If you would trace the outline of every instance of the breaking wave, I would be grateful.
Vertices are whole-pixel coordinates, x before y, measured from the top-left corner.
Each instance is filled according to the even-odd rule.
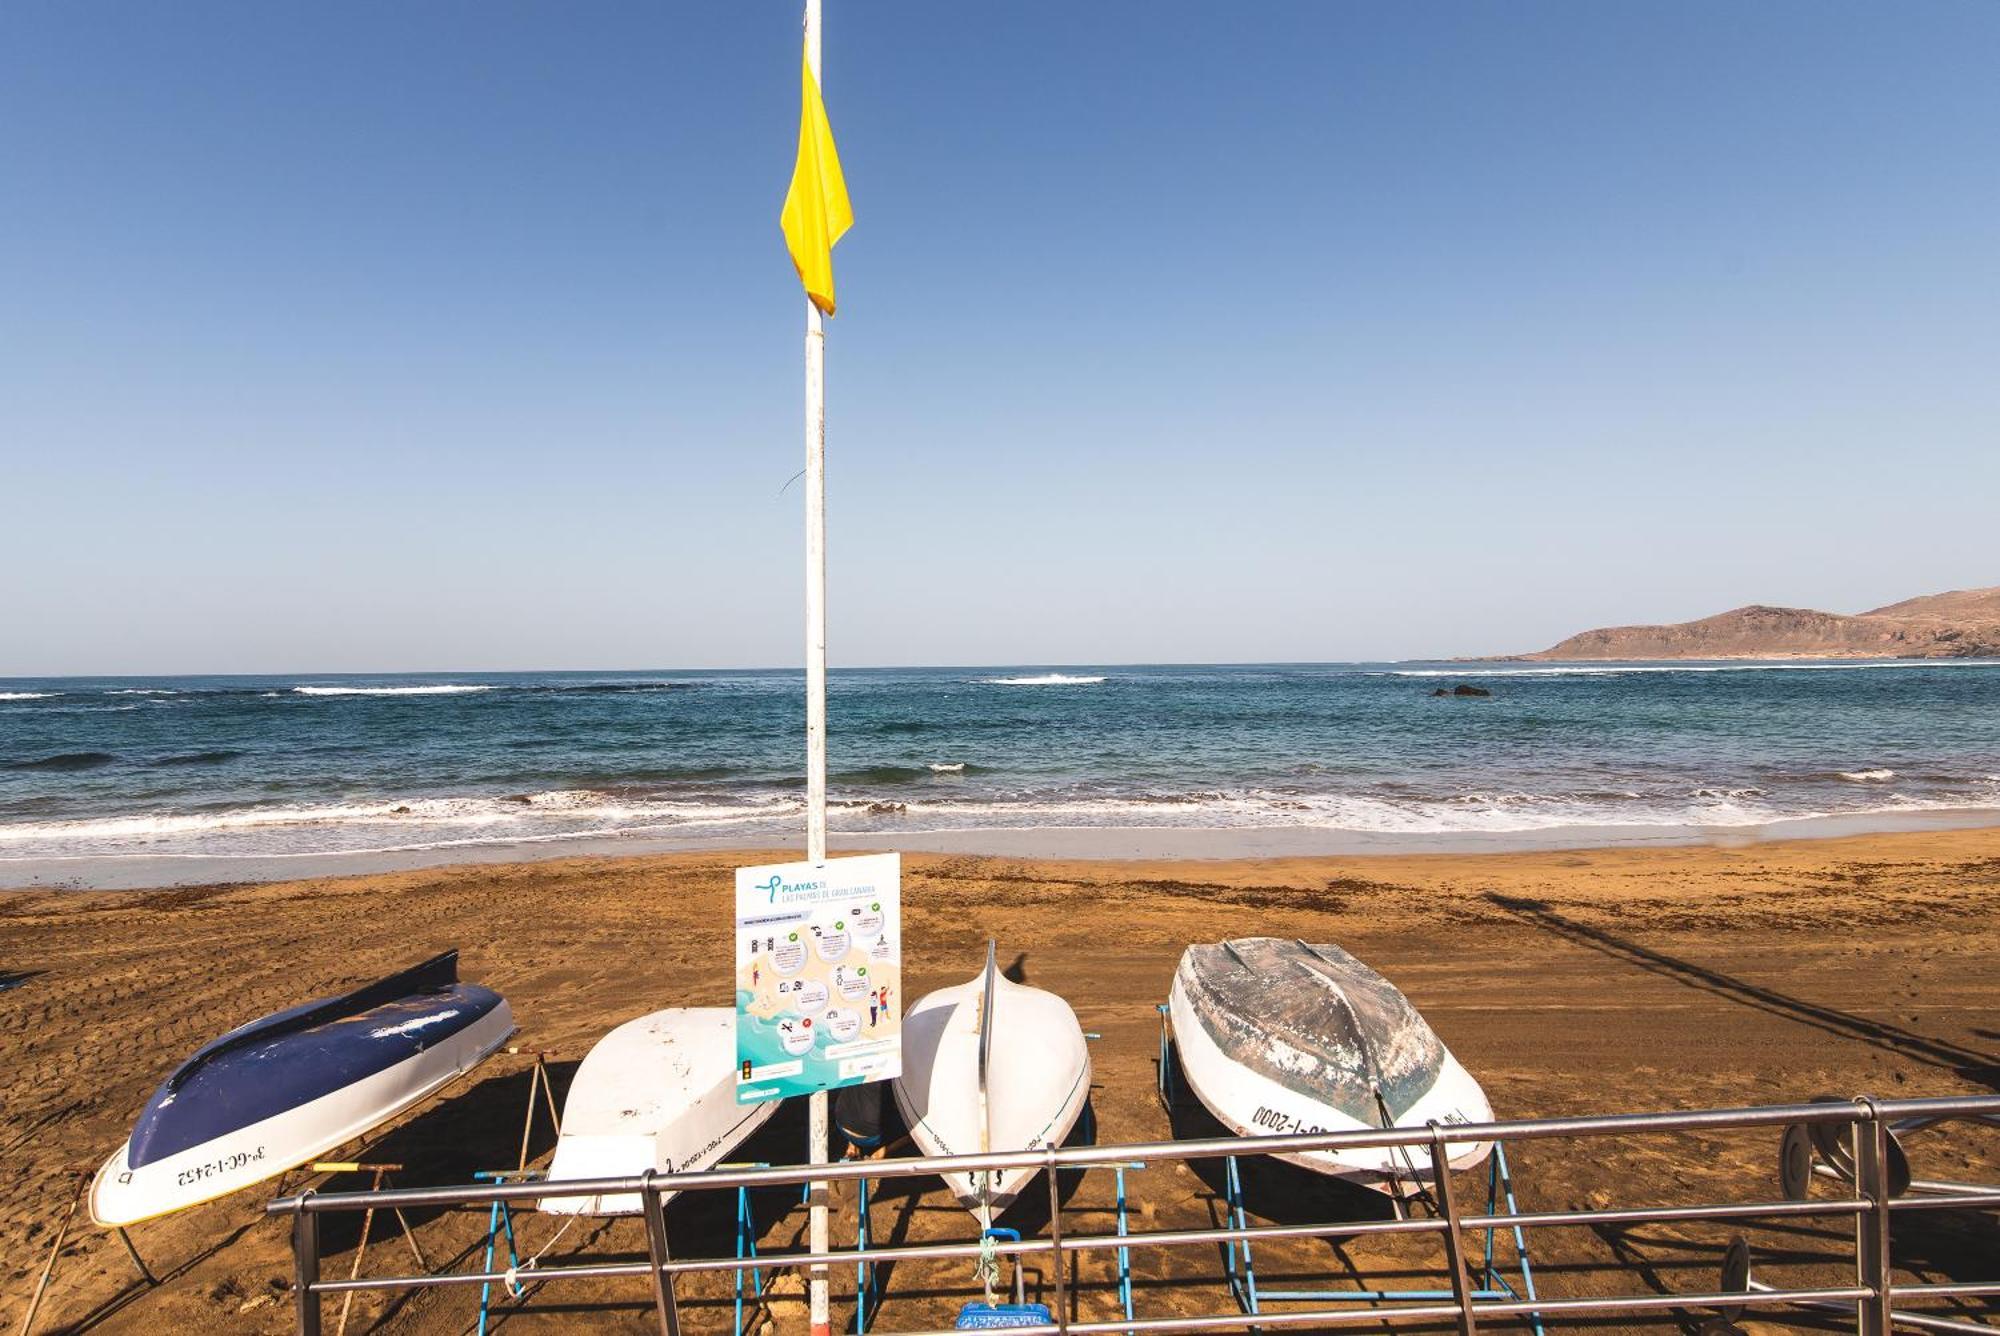
[[[1950,802],[1890,794],[1865,805],[1775,803],[1762,789],[1737,787],[1683,789],[1678,797],[1612,789],[1549,793],[1503,790],[1427,795],[1393,792],[1310,793],[1288,788],[1225,788],[1194,792],[1072,793],[1052,792],[984,793],[972,785],[908,783],[904,777],[938,778],[928,766],[876,768],[886,775],[867,784],[851,780],[839,791],[830,818],[837,834],[944,833],[1034,829],[1288,829],[1401,836],[1635,829],[1723,830],[1753,828],[1788,819],[2000,808],[2000,780]],[[759,842],[794,837],[805,807],[795,788],[768,785],[733,789],[725,785],[663,794],[610,789],[563,789],[514,794],[240,806],[221,810],[169,811],[74,819],[0,823],[0,862],[40,857],[154,854],[279,855],[320,852],[364,853],[631,837]]]
[[[487,692],[496,689],[490,685],[436,684],[424,685],[368,687],[362,686],[297,686],[292,688],[293,694],[324,697],[365,696],[420,696],[453,695]]]
[[[980,679],[986,685],[1029,686],[1084,685],[1102,683],[1107,680],[1103,675],[1069,675],[1058,673],[1051,673],[1041,675]]]
[[[0,824],[0,846],[11,846],[10,857],[86,852],[179,852],[174,846],[206,853],[250,852],[275,853],[355,847],[355,841],[339,834],[393,835],[392,848],[419,848],[466,843],[525,842],[614,834],[655,833],[718,823],[740,823],[779,813],[794,816],[803,809],[797,798],[735,798],[724,801],[635,797],[593,790],[560,790],[517,795],[466,797],[417,797],[366,802],[251,806],[204,812],[171,812]],[[477,833],[474,838],[436,838],[440,832]],[[245,848],[243,835],[266,836]],[[379,839],[363,839],[368,847],[379,847]]]

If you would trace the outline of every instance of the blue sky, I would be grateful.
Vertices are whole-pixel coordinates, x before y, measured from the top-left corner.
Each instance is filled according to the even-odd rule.
[[[1923,591],[2000,582],[2000,105],[1992,94],[2000,4],[957,4],[828,1],[826,92],[858,216],[838,255],[842,310],[831,331],[832,654],[837,664],[1405,658],[1532,649],[1593,623],[1689,618],[1753,600],[1856,610]],[[0,13],[0,673],[786,665],[800,644],[800,301],[776,225],[797,123],[794,3],[124,4],[22,0]]]

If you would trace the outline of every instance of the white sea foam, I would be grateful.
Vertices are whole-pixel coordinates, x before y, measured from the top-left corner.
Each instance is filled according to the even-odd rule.
[[[19,701],[51,698],[60,694],[55,692],[0,692],[0,701]]]
[[[1037,796],[951,799],[903,797],[892,810],[862,801],[837,807],[831,815],[835,831],[866,837],[884,832],[963,833],[1000,830],[1287,829],[1373,835],[1490,834],[1629,828],[1703,830],[1751,829],[1787,819],[2000,808],[2000,779],[1984,793],[1932,800],[1891,792],[1857,808],[1800,809],[1756,800],[1754,790],[1723,791],[1712,797],[1642,800],[1508,792],[1400,799],[1350,794],[1307,795],[1258,789],[1147,796]],[[527,801],[494,797],[417,799],[399,803],[334,804],[0,825],[0,863],[40,857],[243,855],[281,857],[323,853],[395,853],[503,845],[553,845],[593,838],[763,839],[787,834],[804,809],[796,794],[749,794],[709,800],[634,797],[578,790],[532,794]]]
[[[1471,667],[1452,669],[1396,669],[1368,671],[1362,675],[1426,678],[1570,676],[1614,676],[1640,674],[1799,671],[1842,671],[1955,668],[2000,668],[2000,660],[1911,660],[1848,662],[1811,661],[1787,662],[1606,664],[1550,665],[1530,667]]]
[[[292,689],[294,693],[309,696],[415,696],[448,695],[486,692],[495,689],[489,685],[449,684],[372,687],[320,686],[299,686]]]
[[[505,814],[474,800],[433,799],[416,801],[256,807],[201,813],[156,813],[0,825],[0,843],[19,843],[47,839],[83,841],[147,840],[279,826],[320,826],[397,821],[433,823],[487,823],[505,819]]]
[[[1969,800],[1917,800],[1898,794],[1860,809],[1794,810],[1755,800],[1749,793],[1681,802],[1620,804],[1555,795],[1496,794],[1479,801],[1432,800],[1395,802],[1357,795],[1302,796],[1251,791],[1167,799],[1093,798],[985,802],[908,799],[899,812],[882,814],[854,808],[834,814],[834,828],[863,832],[891,828],[910,831],[961,832],[994,829],[1200,829],[1295,828],[1386,835],[1487,834],[1620,828],[1745,829],[1788,820],[1923,811],[1988,810],[2000,804],[2000,790]]]
[[[993,685],[1026,686],[1081,685],[1103,683],[1107,678],[1103,676],[1071,675],[1052,673],[1046,675],[983,679],[982,683]]]
[[[1841,779],[1858,783],[1877,783],[1886,782],[1895,778],[1897,774],[1893,769],[1877,768],[1850,772],[1838,772]]]
[[[1948,795],[1909,794],[1880,787],[1856,788],[1856,801],[1805,804],[1750,787],[1630,789],[1613,785],[1572,792],[1534,792],[1496,786],[1459,792],[1304,792],[1288,785],[1142,794],[1039,790],[992,793],[972,784],[896,790],[894,806],[874,803],[875,794],[858,789],[831,813],[834,830],[851,834],[1051,829],[1286,829],[1406,836],[1619,828],[1743,829],[1796,818],[2000,808],[2000,776]],[[626,837],[760,840],[788,835],[804,809],[797,791],[774,788],[712,794],[640,794],[589,789],[241,807],[206,811],[169,810],[0,825],[0,862],[44,857],[241,855],[282,857],[318,853],[384,853]]]
[[[373,802],[260,806],[197,813],[171,812],[0,824],[0,842],[11,858],[77,852],[278,852],[353,847],[354,839],[375,832],[370,849],[406,849],[495,842],[530,842],[632,832],[662,832],[693,826],[739,823],[779,815],[794,817],[803,805],[794,795],[749,796],[730,802],[622,797],[591,790],[560,790],[525,795],[394,799]],[[396,843],[380,845],[381,833],[390,833]],[[440,838],[447,830],[460,836]]]
[[[955,763],[932,762],[927,766],[932,772],[941,774],[948,773],[959,773],[965,771],[965,763],[961,762]]]

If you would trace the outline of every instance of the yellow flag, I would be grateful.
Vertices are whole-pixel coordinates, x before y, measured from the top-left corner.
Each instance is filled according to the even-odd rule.
[[[835,307],[831,249],[852,224],[852,213],[838,156],[819,89],[809,64],[802,58],[802,105],[797,160],[780,219],[790,253],[808,297],[825,315],[833,315]]]

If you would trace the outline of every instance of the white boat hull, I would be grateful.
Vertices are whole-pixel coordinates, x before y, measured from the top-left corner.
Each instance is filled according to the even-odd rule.
[[[1183,1080],[1199,1100],[1230,1132],[1242,1136],[1292,1135],[1379,1129],[1380,1123],[1364,1123],[1247,1068],[1225,1054],[1191,1010],[1185,993],[1177,986],[1170,997],[1170,1017]],[[1409,1148],[1356,1148],[1275,1156],[1305,1169],[1387,1192],[1410,1188],[1430,1178],[1428,1146]],[[1479,1085],[1454,1057],[1446,1053],[1436,1083],[1397,1122],[1398,1126],[1421,1127],[1433,1119],[1443,1124],[1489,1121],[1492,1109]],[[1447,1163],[1454,1172],[1480,1165],[1491,1151],[1491,1142],[1447,1142]]]
[[[1241,1136],[1303,1135],[1486,1122],[1492,1110],[1479,1086],[1395,984],[1337,945],[1266,937],[1247,937],[1187,948],[1177,968],[1168,1008],[1184,1083],[1227,1129]],[[1397,1194],[1434,1177],[1428,1145],[1408,1147],[1358,1147],[1288,1153],[1278,1157],[1310,1170]],[[1446,1142],[1449,1169],[1471,1168],[1490,1154],[1490,1142]]]
[[[627,1022],[603,1036],[579,1066],[566,1099],[561,1133],[549,1173],[550,1182],[640,1175],[650,1169],[666,1174],[712,1169],[777,1111],[779,1100],[739,1106],[736,1102],[734,1012],[728,1008],[667,1008]],[[638,1193],[542,1198],[539,1209],[556,1214],[632,1215],[642,1210]]]
[[[1091,1066],[1087,1043],[1071,1007],[1057,995],[996,977],[985,1115],[982,1119],[978,1067],[984,975],[967,983],[927,994],[904,1016],[904,1073],[893,1082],[893,1094],[914,1141],[927,1156],[1030,1150],[1061,1144],[1070,1134],[1089,1099]],[[990,1185],[978,1181],[983,1175],[962,1171],[943,1175],[949,1188],[968,1210],[997,1212],[1009,1206],[1037,1170],[1031,1167],[994,1174]]]
[[[503,1001],[478,1021],[406,1060],[311,1101],[135,1169],[129,1164],[129,1140],[98,1170],[89,1195],[90,1216],[102,1227],[125,1226],[219,1198],[319,1158],[412,1107],[486,1058],[506,1041],[514,1029],[509,1007]]]

